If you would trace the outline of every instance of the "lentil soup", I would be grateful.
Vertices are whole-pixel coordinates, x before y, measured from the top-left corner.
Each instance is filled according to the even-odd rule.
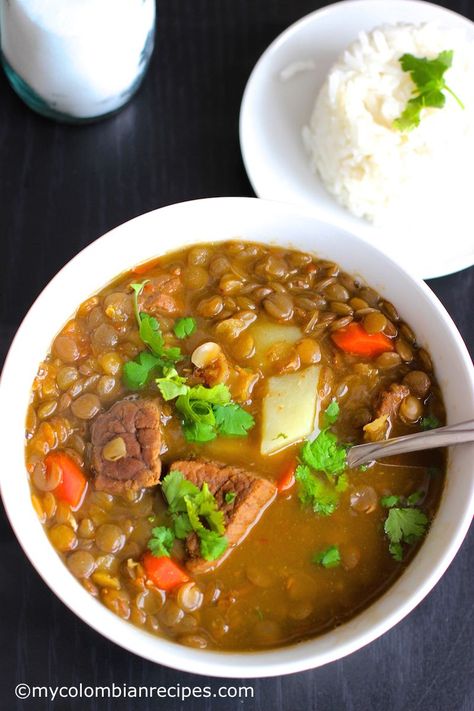
[[[35,509],[55,549],[82,586],[117,615],[151,632],[193,647],[227,650],[255,650],[302,641],[341,624],[380,596],[410,563],[436,511],[444,483],[445,461],[442,450],[390,458],[356,470],[346,468],[345,455],[351,445],[426,429],[444,423],[444,407],[429,356],[392,304],[332,263],[301,252],[244,242],[197,245],[159,258],[126,273],[83,304],[55,338],[33,384],[26,425],[26,461]]]

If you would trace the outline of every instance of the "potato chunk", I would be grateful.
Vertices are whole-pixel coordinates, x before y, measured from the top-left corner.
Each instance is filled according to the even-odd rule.
[[[298,372],[268,378],[268,389],[263,402],[261,453],[265,455],[271,454],[303,439],[317,429],[317,419],[319,407],[318,386],[320,371],[320,366],[312,366]]]

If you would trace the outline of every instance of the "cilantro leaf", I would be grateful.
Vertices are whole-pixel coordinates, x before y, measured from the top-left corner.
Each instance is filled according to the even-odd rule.
[[[147,546],[154,556],[160,557],[165,556],[169,557],[175,538],[175,534],[171,528],[164,526],[152,528],[152,537],[148,542]]]
[[[191,317],[184,317],[176,320],[174,327],[174,332],[177,338],[183,339],[189,336],[194,333],[197,327],[197,324],[195,319]]]
[[[228,436],[246,436],[248,430],[254,426],[255,422],[253,416],[236,403],[229,403],[225,405],[218,405],[214,406],[214,410],[217,428],[220,434]]]
[[[224,553],[228,546],[228,542],[225,536],[221,536],[214,531],[206,529],[204,527],[196,531],[200,541],[200,550],[202,557],[206,560],[211,561],[217,559]]]
[[[145,280],[140,283],[135,283],[129,284],[134,293],[133,300],[133,304],[134,312],[137,322],[137,323],[140,328],[140,317],[138,303],[138,298],[142,291],[145,285],[150,280]]]
[[[139,334],[141,339],[150,349],[155,356],[161,357],[163,352],[164,340],[160,326],[156,318],[145,313],[141,312],[140,317]]]
[[[381,505],[385,508],[391,508],[395,506],[399,503],[400,499],[400,497],[396,495],[387,495],[389,496],[382,497],[380,501]]]
[[[229,504],[233,502],[235,499],[237,495],[236,492],[230,491],[226,493],[224,498],[225,502],[225,503]]]
[[[225,529],[223,512],[219,509],[215,498],[209,489],[207,483],[203,483],[201,489],[185,478],[181,472],[174,470],[163,479],[162,490],[167,501],[172,518],[175,536],[180,539],[185,539],[189,533],[195,532],[200,542],[200,553],[205,560],[214,560],[226,550],[228,542],[224,535]]]
[[[201,422],[185,422],[183,424],[183,432],[187,441],[190,442],[204,443],[216,439],[217,435],[215,428],[212,424]]]
[[[317,553],[313,556],[312,561],[313,563],[321,565],[325,568],[329,568],[338,567],[341,561],[340,552],[338,546],[332,545],[325,550]]]
[[[343,492],[347,489],[349,484],[349,480],[347,475],[348,474],[344,473],[340,475],[339,475],[337,479],[337,481],[335,485],[335,489],[338,493],[342,493]]]
[[[339,416],[340,412],[340,408],[338,402],[333,399],[326,409],[323,416],[324,424],[325,427],[329,426],[335,423]]]
[[[415,492],[408,496],[407,499],[407,504],[411,506],[415,505],[421,501],[422,500],[424,496],[423,492],[417,491],[415,491]]]
[[[131,390],[137,390],[142,388],[148,381],[151,375],[152,371],[160,365],[160,359],[147,351],[141,351],[134,361],[129,361],[124,364],[122,378],[126,387]]]
[[[429,430],[438,428],[440,426],[440,422],[437,417],[432,414],[421,418],[420,423],[422,430]]]
[[[446,83],[444,77],[445,72],[451,67],[454,52],[451,50],[441,52],[435,59],[420,58],[408,53],[404,54],[399,60],[403,71],[410,73],[411,78],[417,89],[414,96],[408,100],[407,104],[401,115],[394,122],[394,127],[401,131],[407,132],[418,126],[420,122],[422,109],[426,107],[443,108],[446,101],[445,91],[452,95],[460,107],[464,109],[463,103]]]
[[[347,450],[345,446],[339,444],[335,434],[327,430],[321,430],[315,440],[305,442],[302,449],[301,456],[304,463],[317,471],[323,472],[330,477],[343,473],[346,466],[346,458]]]
[[[187,537],[187,535],[193,531],[188,515],[185,513],[174,513],[172,517],[174,529],[175,534],[178,539],[183,540]]]
[[[404,499],[404,497],[396,495],[389,495],[381,498],[380,501],[381,505],[386,508],[392,508],[401,504]],[[413,506],[423,499],[424,493],[419,491],[415,491],[405,499],[407,506]]]
[[[168,401],[186,393],[188,391],[188,387],[186,384],[186,378],[179,376],[179,375],[175,368],[168,368],[164,376],[155,380],[162,395],[165,400]]]
[[[187,509],[185,499],[186,496],[195,495],[199,490],[197,486],[185,478],[183,474],[177,470],[172,470],[162,481],[162,490],[172,513],[179,512],[185,512]]]
[[[123,381],[127,388],[134,390],[142,388],[147,382],[153,368],[159,368],[163,374],[183,357],[179,348],[164,348],[164,340],[158,320],[145,313],[138,311],[138,297],[146,282],[139,284],[131,284],[134,294],[134,307],[139,329],[140,338],[149,350],[140,352],[134,361],[129,361],[124,365],[123,374]]]
[[[401,544],[399,543],[390,543],[389,546],[389,551],[397,562],[401,562],[403,559],[403,549]]]
[[[183,429],[186,439],[193,442],[204,442],[212,440],[219,434],[230,436],[245,436],[254,423],[253,416],[235,403],[231,402],[231,396],[228,387],[221,383],[209,389],[201,385],[190,388],[176,399],[176,407],[184,415]]]
[[[189,393],[189,397],[192,399],[211,403],[217,405],[225,405],[231,401],[231,395],[228,387],[225,384],[222,383],[210,388],[199,385],[190,388]]]
[[[302,504],[311,506],[314,512],[323,515],[331,515],[337,507],[338,501],[338,495],[335,489],[324,482],[311,472],[310,466],[299,464],[295,471],[295,478],[299,485],[299,498]]]
[[[389,510],[387,518],[384,525],[384,530],[390,542],[389,550],[396,560],[401,560],[403,556],[401,545],[403,543],[411,544],[415,542],[425,534],[426,529],[428,522],[427,516],[418,508],[402,508],[394,507]]]

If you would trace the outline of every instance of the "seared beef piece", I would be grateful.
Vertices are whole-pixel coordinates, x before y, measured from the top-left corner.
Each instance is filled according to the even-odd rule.
[[[92,450],[91,463],[96,475],[95,480],[95,488],[117,494],[132,490],[153,486],[159,483],[161,468],[160,451],[161,443],[160,410],[157,404],[150,400],[123,400],[116,403],[106,412],[97,417],[91,428]],[[117,454],[120,458],[113,460]]]
[[[391,385],[389,389],[385,390],[380,393],[376,410],[376,417],[380,417],[386,414],[391,419],[397,415],[399,407],[403,399],[410,394],[410,390],[406,385],[395,383]]]
[[[182,299],[180,294],[183,284],[180,275],[161,274],[146,283],[139,298],[139,306],[140,310],[152,315],[178,315],[182,310]]]
[[[235,466],[230,466],[219,462],[202,460],[183,460],[172,463],[171,470],[179,470],[184,477],[200,488],[206,482],[211,493],[215,496],[219,509],[223,511],[225,526],[225,535],[228,541],[228,548],[222,556],[214,561],[207,561],[200,557],[199,542],[196,534],[190,534],[186,540],[186,549],[188,557],[187,568],[194,573],[203,573],[213,569],[223,561],[235,546],[239,544],[258,520],[261,514],[274,498],[276,493],[276,486],[269,481],[261,478],[246,470]],[[228,492],[237,494],[231,503],[226,503],[225,497]]]

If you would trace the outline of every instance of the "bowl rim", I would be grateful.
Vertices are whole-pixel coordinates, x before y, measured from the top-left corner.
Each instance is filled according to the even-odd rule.
[[[386,615],[361,630],[352,624],[375,605],[377,601],[335,630],[300,643],[267,651],[231,652],[196,650],[151,634],[121,619],[87,593],[67,569],[44,534],[44,542],[49,550],[47,566],[37,560],[31,548],[31,541],[24,529],[15,486],[6,474],[7,466],[0,471],[0,489],[8,518],[18,540],[29,560],[46,583],[65,605],[96,631],[124,648],[146,659],[183,671],[216,677],[249,678],[282,675],[317,667],[352,653],[380,636],[402,619],[428,594],[451,563],[467,532],[474,513],[474,486],[455,524],[453,532],[427,577]],[[139,222],[151,225],[165,218],[171,219],[184,211],[187,215],[210,215],[215,208],[234,215],[247,210],[268,219],[276,214],[295,221],[299,219],[332,229],[359,248],[385,262],[392,272],[402,274],[412,283],[447,329],[465,370],[464,375],[470,387],[470,400],[474,404],[474,373],[467,349],[457,329],[446,310],[425,283],[410,274],[382,252],[341,227],[318,218],[313,211],[287,204],[253,198],[222,197],[195,200],[162,207],[134,218],[112,229],[84,248],[59,271],[41,292],[22,321],[8,352],[0,381],[0,402],[8,402],[8,396],[15,393],[13,380],[17,373],[15,363],[29,325],[46,296],[57,290],[62,281],[83,263],[96,257],[103,247],[110,246],[119,233],[130,233]],[[0,408],[0,428],[7,433],[10,425],[5,408]],[[43,529],[29,501],[31,524],[38,531]],[[333,640],[325,649],[314,651],[322,637]],[[348,640],[341,639],[340,630],[347,631],[349,624],[355,627]],[[381,600],[404,578],[404,574],[377,600]],[[149,255],[149,259],[172,250],[157,249],[158,254]],[[59,574],[61,584],[59,591],[54,574]],[[106,285],[102,282],[95,287],[98,292]],[[191,238],[184,244],[198,243]],[[263,242],[271,243],[272,239],[264,238]]]

